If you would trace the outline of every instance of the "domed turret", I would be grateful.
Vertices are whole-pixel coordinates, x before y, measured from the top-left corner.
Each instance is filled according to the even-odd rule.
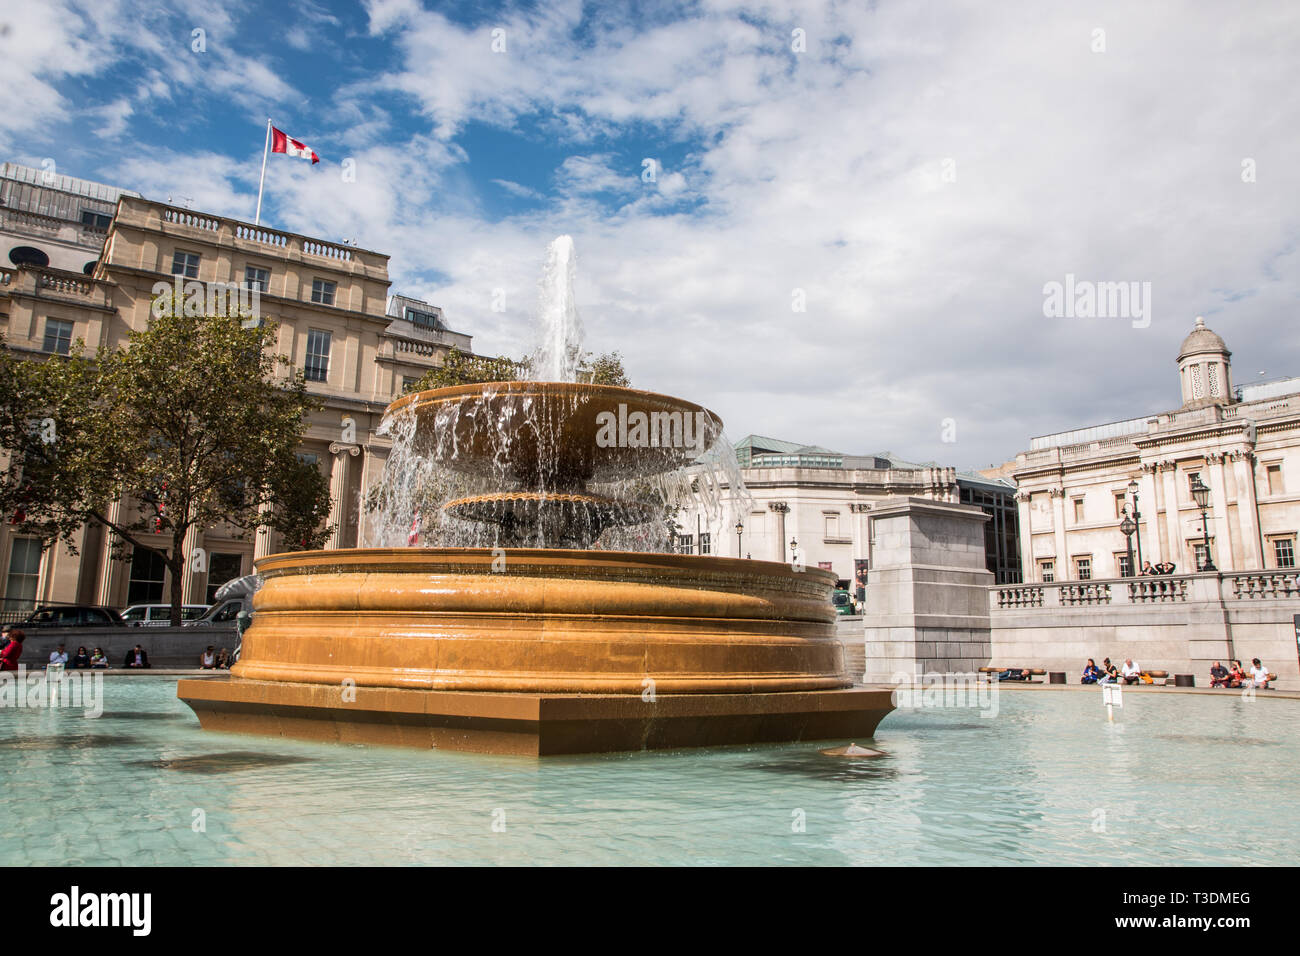
[[[1183,341],[1177,360],[1180,372],[1183,408],[1191,408],[1231,403],[1233,395],[1230,374],[1230,353],[1221,337],[1205,326],[1203,317],[1197,316],[1194,329]]]

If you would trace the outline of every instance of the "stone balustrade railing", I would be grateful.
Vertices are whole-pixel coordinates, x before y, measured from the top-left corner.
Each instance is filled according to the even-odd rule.
[[[162,206],[159,213],[161,219],[165,224],[225,235],[235,240],[267,246],[279,252],[298,252],[305,256],[313,256],[347,263],[366,259],[361,251],[348,246],[278,231],[261,226],[193,212],[178,207]]]
[[[1282,600],[1300,600],[1300,569],[1242,572],[1210,572],[1181,575],[1162,575],[1100,580],[1066,581],[996,586],[989,589],[990,609],[994,611],[1023,610],[1045,608],[1132,605],[1184,604],[1199,602],[1236,602]]]
[[[25,271],[31,272],[35,277],[35,284],[38,289],[47,290],[58,294],[83,298],[94,298],[96,290],[93,280],[83,274],[48,268],[25,266]]]

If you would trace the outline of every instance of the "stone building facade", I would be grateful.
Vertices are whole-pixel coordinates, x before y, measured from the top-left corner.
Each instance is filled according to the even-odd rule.
[[[1009,506],[1015,489],[1010,483],[931,464],[912,464],[888,453],[876,455],[850,455],[823,448],[750,435],[736,444],[741,477],[753,500],[738,517],[733,508],[715,516],[688,510],[678,518],[678,551],[788,562],[797,555],[805,566],[827,568],[844,580],[855,581],[873,565],[872,508],[885,498],[908,497],[956,504],[966,500],[989,512],[991,502],[1003,501],[1002,516],[1016,518]],[[1011,526],[1006,548],[1013,561],[1017,557],[1016,530]],[[990,570],[998,564],[996,540],[992,542]]]
[[[453,348],[470,352],[472,337],[449,329],[439,308],[409,297],[389,295],[388,255],[165,204],[117,190],[106,225],[102,209],[112,188],[63,177],[46,186],[37,171],[6,164],[5,196],[30,208],[7,204],[1,215],[8,244],[45,251],[49,265],[25,252],[0,269],[0,325],[9,348],[38,360],[69,352],[80,338],[88,351],[125,344],[129,331],[146,328],[156,283],[176,280],[245,283],[259,288],[261,316],[278,324],[277,350],[306,371],[309,388],[325,405],[309,422],[300,454],[328,476],[331,492],[332,547],[352,547],[366,541],[367,515],[359,503],[383,469],[390,442],[376,433],[385,407]],[[34,601],[88,602],[114,606],[161,599],[171,586],[160,560],[143,550],[114,560],[107,535],[97,526],[81,530],[76,556],[61,545],[41,550],[35,541],[14,534],[8,524],[0,525],[0,586],[7,605],[28,605]],[[253,539],[230,528],[205,528],[186,545],[204,549],[206,569],[188,572],[182,586],[186,602],[207,603],[217,585],[252,570],[253,559],[280,550],[280,543],[264,528]],[[131,501],[111,505],[116,516],[130,515]],[[78,260],[87,255],[94,266],[87,273]],[[171,543],[158,538],[160,551]]]
[[[1213,566],[1223,572],[1294,569],[1300,516],[1300,378],[1233,388],[1229,351],[1224,341],[1198,318],[1177,356],[1182,403],[1178,408],[1152,415],[1040,437],[1016,461],[1023,566],[1027,582],[1117,578],[1128,574],[1128,541],[1119,529],[1125,515],[1137,512],[1134,560],[1173,563],[1179,572],[1194,572],[1206,564],[1206,537]],[[1209,505],[1204,523],[1191,491],[1197,479],[1209,488]],[[1136,483],[1136,507],[1130,485]]]

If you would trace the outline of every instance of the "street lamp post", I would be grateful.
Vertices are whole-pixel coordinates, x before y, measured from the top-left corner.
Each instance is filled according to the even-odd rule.
[[[1126,542],[1128,565],[1128,576],[1135,576],[1137,572],[1134,567],[1133,560],[1134,556],[1133,547],[1133,535],[1137,525],[1125,509],[1123,519],[1120,525],[1120,529],[1126,538]]]
[[[797,563],[797,541],[793,536],[790,541],[791,559],[792,563]]]
[[[1199,571],[1218,571],[1212,559],[1208,536],[1208,530],[1207,513],[1210,489],[1203,482],[1198,474],[1191,487],[1192,494],[1196,504],[1202,513],[1203,535],[1205,555],[1205,560]]]
[[[735,530],[737,535],[737,557],[740,557],[742,550],[742,537],[744,528],[742,520],[738,520],[735,526]]]
[[[1138,506],[1138,498],[1139,482],[1135,478],[1127,486],[1133,500],[1132,518],[1135,524],[1137,563],[1135,573],[1139,573],[1140,568],[1143,564],[1141,545],[1140,526],[1141,516]]]

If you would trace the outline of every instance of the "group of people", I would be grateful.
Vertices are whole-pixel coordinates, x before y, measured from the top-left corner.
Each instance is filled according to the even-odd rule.
[[[68,669],[107,669],[109,665],[106,656],[100,647],[95,647],[93,652],[88,652],[86,646],[80,646],[76,654],[70,657],[66,650],[65,645],[59,644],[56,650],[49,654],[48,665],[62,665]]]
[[[233,662],[229,651],[224,647],[218,652],[214,651],[214,645],[208,645],[206,649],[200,656],[200,669],[229,669]]]
[[[75,654],[70,655],[64,644],[60,643],[48,656],[47,666],[60,666],[66,669],[107,669],[110,665],[104,652],[99,646],[88,652],[86,645],[79,646]],[[0,631],[0,671],[17,671],[26,636],[24,630],[5,624]],[[235,662],[227,648],[223,648],[218,651],[210,644],[200,656],[199,666],[203,669],[228,669]],[[138,643],[126,653],[121,667],[131,669],[151,668],[148,652]]]
[[[1097,666],[1094,659],[1089,658],[1083,672],[1081,684],[1096,684],[1115,683],[1134,684],[1142,682],[1151,683],[1153,678],[1144,676],[1141,668],[1131,658],[1126,659],[1122,667],[1117,668],[1109,658],[1105,658],[1101,667]]]
[[[1210,668],[1211,687],[1239,688],[1248,687],[1268,688],[1270,676],[1267,669],[1258,658],[1252,658],[1252,668],[1248,671],[1243,670],[1241,662],[1237,660],[1230,661],[1230,667],[1226,668],[1217,659]]]
[[[1145,561],[1141,570],[1141,575],[1171,575],[1175,573],[1176,569],[1176,565],[1172,562],[1162,562],[1154,565],[1149,561]]]

